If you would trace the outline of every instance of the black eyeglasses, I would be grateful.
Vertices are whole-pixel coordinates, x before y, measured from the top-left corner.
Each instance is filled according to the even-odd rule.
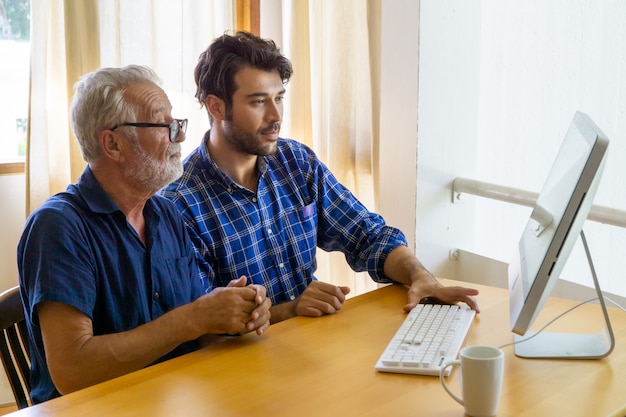
[[[175,119],[174,121],[168,124],[164,123],[123,123],[116,126],[109,130],[114,130],[118,128],[123,126],[144,127],[165,127],[169,128],[169,138],[170,142],[175,142],[181,130],[185,133],[186,131],[188,120],[186,119]]]

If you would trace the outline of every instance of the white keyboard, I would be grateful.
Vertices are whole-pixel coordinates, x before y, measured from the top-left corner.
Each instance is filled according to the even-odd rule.
[[[388,344],[375,366],[378,371],[387,372],[438,376],[442,365],[447,361],[457,359],[459,352],[468,333],[475,314],[475,311],[466,306],[459,306],[432,304],[418,304],[407,316]],[[449,375],[451,367],[448,367],[445,376]]]

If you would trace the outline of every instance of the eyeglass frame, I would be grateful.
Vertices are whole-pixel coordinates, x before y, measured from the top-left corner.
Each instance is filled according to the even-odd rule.
[[[175,142],[179,135],[181,130],[186,134],[187,123],[188,125],[188,119],[175,119],[170,123],[123,123],[115,126],[109,129],[113,131],[120,127],[126,126],[137,127],[167,127],[169,130],[169,139],[171,143]]]

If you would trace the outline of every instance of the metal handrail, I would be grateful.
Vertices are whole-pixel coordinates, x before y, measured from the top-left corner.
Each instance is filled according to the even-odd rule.
[[[475,180],[461,177],[456,177],[453,183],[452,190],[452,202],[456,203],[461,201],[461,194],[465,193],[492,199],[529,207],[534,207],[538,197],[539,193],[524,190]],[[593,205],[587,218],[590,220],[619,227],[626,228],[626,212],[618,209],[595,205]]]

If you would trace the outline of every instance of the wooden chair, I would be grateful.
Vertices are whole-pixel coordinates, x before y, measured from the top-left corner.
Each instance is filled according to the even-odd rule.
[[[19,285],[0,293],[0,328],[2,332],[0,339],[0,356],[14,395],[18,409],[27,408],[30,404],[30,356],[28,335],[22,303],[19,290]]]

